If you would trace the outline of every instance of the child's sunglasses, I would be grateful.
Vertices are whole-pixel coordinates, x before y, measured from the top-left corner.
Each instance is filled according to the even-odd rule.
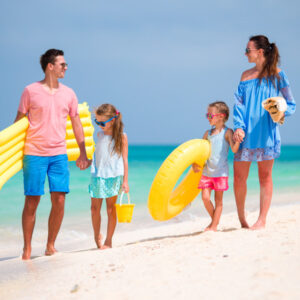
[[[105,127],[106,123],[110,122],[111,121],[115,118],[117,118],[118,115],[115,116],[105,121],[99,121],[95,118],[94,120],[96,124],[102,127]]]
[[[221,115],[226,115],[222,113],[213,114],[209,113],[206,113],[206,118],[208,119],[212,119],[216,116]]]

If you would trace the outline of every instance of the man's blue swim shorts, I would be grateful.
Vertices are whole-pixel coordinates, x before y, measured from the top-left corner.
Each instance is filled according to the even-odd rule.
[[[69,179],[68,158],[66,154],[61,155],[51,156],[46,156],[24,155],[23,162],[24,194],[28,196],[39,196],[44,194],[44,186],[47,173],[48,177],[49,187],[50,192],[60,192],[69,193]]]

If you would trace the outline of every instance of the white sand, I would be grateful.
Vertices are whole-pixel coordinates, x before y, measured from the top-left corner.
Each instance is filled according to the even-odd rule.
[[[258,231],[240,229],[236,213],[222,215],[219,232],[202,232],[209,220],[205,218],[152,228],[122,234],[115,248],[103,251],[91,249],[83,249],[76,251],[60,253],[51,257],[39,257],[27,262],[16,259],[0,262],[0,272],[15,270],[15,275],[0,283],[0,299],[157,299],[222,299],[234,300],[277,299],[300,300],[300,204],[271,207],[266,229]],[[256,220],[258,211],[249,213],[248,218],[250,224]]]

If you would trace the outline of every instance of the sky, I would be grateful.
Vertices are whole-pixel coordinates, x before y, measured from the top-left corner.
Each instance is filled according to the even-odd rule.
[[[242,71],[252,67],[243,53],[250,36],[260,34],[266,35],[270,41],[277,44],[281,57],[281,67],[288,76],[296,103],[300,94],[300,86],[298,82],[300,66],[299,54],[300,48],[300,1],[262,0],[245,1],[241,0],[213,0],[209,1],[175,0],[119,0],[113,1],[87,0],[17,1],[0,1],[0,79],[1,87],[0,106],[0,131],[12,124],[16,115],[20,97],[25,86],[33,82],[43,79],[43,73],[39,64],[39,56],[51,47],[64,50],[65,58],[69,65],[65,77],[61,82],[72,88],[76,93],[80,103],[86,101],[92,110],[103,103],[113,103],[123,115],[123,119],[130,144],[179,144],[193,138],[201,138],[209,126],[205,116],[207,105],[216,100],[226,101],[232,112],[235,92],[239,83]],[[295,129],[300,129],[297,119],[299,114],[297,110],[280,128],[283,144],[300,144],[300,136]],[[232,114],[227,125],[233,127]]]

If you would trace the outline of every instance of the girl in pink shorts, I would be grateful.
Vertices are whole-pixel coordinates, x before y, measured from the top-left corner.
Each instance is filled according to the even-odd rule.
[[[216,231],[218,226],[222,211],[223,192],[228,189],[228,158],[229,145],[234,153],[238,151],[240,143],[233,141],[233,131],[225,126],[225,122],[228,120],[229,114],[229,109],[226,103],[220,101],[209,104],[206,116],[212,128],[204,133],[203,139],[205,139],[209,141],[211,145],[211,154],[203,169],[202,177],[197,188],[202,189],[202,198],[205,207],[212,219],[211,223],[206,227],[205,231],[210,230]],[[193,164],[193,168],[194,172],[200,172],[200,166],[196,164]],[[210,199],[212,189],[214,191],[215,207]]]

